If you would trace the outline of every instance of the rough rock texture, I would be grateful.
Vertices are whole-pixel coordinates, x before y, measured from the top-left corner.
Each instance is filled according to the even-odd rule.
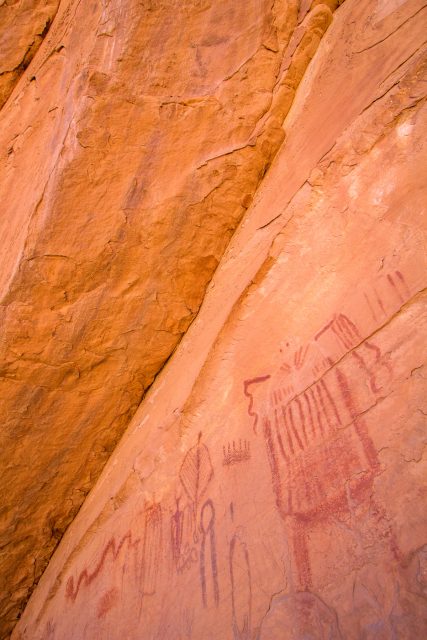
[[[49,29],[58,7],[60,0],[0,0],[0,108],[4,105],[21,75],[29,65]]]
[[[163,302],[163,322],[180,322],[180,334],[189,323],[170,303],[174,293],[194,314],[214,266],[198,281],[208,255],[218,256],[226,244],[225,231],[248,209],[216,271],[198,315],[146,397],[95,486],[63,538],[13,634],[14,640],[131,639],[258,640],[345,639],[411,639],[426,636],[427,548],[425,507],[426,327],[426,196],[426,4],[420,0],[345,0],[319,46],[331,13],[323,2],[274,5],[281,19],[289,46],[267,43],[259,3],[247,3],[233,22],[227,12],[196,1],[182,4],[182,30],[175,10],[173,24],[152,19],[147,59],[157,83],[147,103],[122,106],[125,83],[146,83],[147,71],[116,87],[109,71],[88,81],[93,98],[74,121],[33,218],[6,296],[10,335],[18,336],[6,391],[19,417],[11,434],[28,488],[28,535],[36,554],[42,537],[33,524],[67,516],[61,500],[96,467],[97,448],[88,462],[89,444],[108,436],[114,404],[138,382],[142,392],[177,342],[150,338],[143,319],[154,307],[146,293]],[[176,80],[184,94],[182,57],[152,58],[160,40],[168,42],[159,25],[184,46],[189,14],[195,20],[197,4],[205,38],[226,29],[230,37],[214,55],[203,49],[185,61],[208,66],[212,75],[200,81],[209,96],[208,105],[166,104],[164,86]],[[248,86],[227,88],[235,79],[227,52],[246,60],[261,41],[258,55],[269,60],[244,71]],[[139,110],[150,117],[151,137],[136,169],[135,154],[123,147],[138,144],[133,128]],[[16,557],[9,563],[10,581],[22,570],[23,585],[28,577],[21,521],[16,521]],[[268,99],[262,108],[251,91],[260,78],[270,78]],[[227,93],[228,110],[216,116],[212,85]],[[230,160],[235,162],[229,186],[217,186],[221,207],[202,190],[224,184]],[[261,179],[281,138],[277,124],[283,117],[286,136],[268,173]],[[120,201],[125,218],[120,236],[112,233]],[[32,89],[30,83],[3,118],[10,118]],[[124,179],[117,163],[126,156],[127,191],[119,198]],[[182,118],[190,118],[179,130],[189,146],[182,150],[175,128]],[[259,160],[264,134],[269,141],[269,160]],[[116,162],[106,168],[101,136]],[[114,251],[108,261],[101,248],[114,236]],[[64,75],[44,71],[43,77],[64,85]],[[297,84],[318,47],[287,117]],[[24,457],[44,437],[44,453]],[[217,175],[207,158],[222,154]],[[138,279],[136,272],[148,263],[150,273]],[[264,20],[272,20],[271,3],[265,4]],[[136,284],[123,272],[133,264]],[[248,128],[246,112],[259,107]],[[200,282],[197,300],[186,299]],[[24,379],[33,363],[31,388]],[[79,83],[72,100],[86,93]],[[203,251],[207,237],[217,248]],[[27,424],[22,417],[23,407],[29,406]],[[115,125],[117,138],[105,133]],[[190,205],[198,192],[200,205]],[[67,215],[74,201],[72,223]]]
[[[338,1],[300,3],[295,0],[227,0],[217,3],[207,0],[112,0],[108,2],[62,0],[50,29],[57,2],[5,2],[0,7],[6,18],[1,24],[5,97],[44,36],[43,42],[0,113],[0,198],[2,204],[0,270],[1,321],[0,400],[3,494],[0,506],[0,608],[2,637],[8,634],[67,526],[71,522],[154,379],[179,342],[197,312],[207,286],[236,227],[249,205],[284,137],[282,125],[303,76],[333,18]]]

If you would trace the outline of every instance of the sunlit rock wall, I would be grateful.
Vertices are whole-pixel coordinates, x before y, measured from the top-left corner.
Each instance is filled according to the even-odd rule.
[[[0,400],[3,493],[0,506],[0,636],[6,637],[57,546],[156,376],[170,356],[197,313],[206,288],[235,229],[244,214],[284,138],[282,124],[309,63],[330,23],[338,2],[303,7],[295,0],[227,0],[217,4],[208,0],[141,1],[133,0],[92,1],[8,2],[0,4],[0,102],[5,102],[0,114],[0,232],[1,357]]]
[[[6,102],[22,74],[26,70],[41,44],[50,27],[59,5],[59,0],[0,0],[0,109]]]
[[[427,548],[425,515],[426,325],[425,171],[426,167],[426,10],[422,1],[347,0],[337,11],[305,75],[284,124],[285,138],[219,265],[198,314],[172,358],[155,381],[91,493],[57,549],[12,636],[16,640],[132,639],[261,640],[420,638],[426,635]],[[213,69],[227,61],[225,52],[240,46],[238,35],[260,20],[259,2],[235,17],[233,39],[212,60]],[[169,146],[163,141],[158,147],[170,169],[170,181],[181,180],[187,156],[173,136]],[[103,405],[87,406],[81,418],[88,425],[98,422],[100,406],[111,413],[108,402],[114,391],[101,367],[98,384],[104,386]],[[224,120],[219,133],[230,137],[234,117]],[[206,114],[203,126],[217,132],[217,121]],[[99,317],[94,322],[107,335],[112,325]],[[301,3],[296,19],[303,20],[310,3]],[[58,389],[58,413],[67,395]],[[61,237],[65,245],[76,224]],[[116,294],[127,307],[125,289]],[[212,14],[219,25],[223,8]],[[204,151],[211,132],[198,147]],[[111,336],[112,350],[121,344]],[[321,3],[312,12],[327,11]],[[178,30],[176,16],[169,29]],[[186,130],[190,146],[193,129]],[[184,28],[179,39],[190,37]],[[239,182],[235,192],[244,195]]]

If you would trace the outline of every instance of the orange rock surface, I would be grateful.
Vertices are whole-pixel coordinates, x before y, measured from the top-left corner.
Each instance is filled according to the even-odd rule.
[[[0,108],[3,106],[12,92],[15,85],[33,58],[49,29],[58,8],[59,0],[0,0]]]
[[[1,557],[3,637],[7,636],[62,535],[66,531],[11,637],[22,640],[144,639],[242,640],[415,638],[426,634],[427,547],[425,513],[425,296],[426,44],[427,6],[420,0],[349,0],[345,2],[249,1],[112,2],[106,4],[63,1],[44,41],[0,113],[2,221],[2,356],[3,480]]]

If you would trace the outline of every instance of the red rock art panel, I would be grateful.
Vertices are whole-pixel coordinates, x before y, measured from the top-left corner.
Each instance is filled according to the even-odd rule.
[[[66,585],[66,599],[72,603],[76,601],[79,593],[93,583],[105,571],[105,578],[102,584],[105,589],[97,603],[95,615],[98,620],[104,619],[113,608],[120,593],[118,588],[111,584],[105,588],[105,581],[109,582],[111,571],[108,567],[113,563],[125,563],[123,552],[130,552],[129,557],[131,570],[126,574],[126,582],[134,582],[139,596],[136,615],[141,619],[144,597],[155,595],[162,578],[162,568],[166,557],[172,558],[172,565],[178,576],[194,568],[200,580],[203,607],[219,606],[219,592],[215,508],[211,499],[206,499],[206,493],[214,472],[208,448],[201,442],[202,436],[200,432],[196,443],[185,455],[178,472],[178,485],[176,497],[164,495],[161,503],[154,500],[146,501],[137,518],[137,523],[119,538],[117,534],[109,539],[93,566],[84,568],[77,576],[69,576]],[[189,608],[182,621],[181,630],[185,637],[191,638],[194,618],[193,614]],[[171,621],[167,615],[160,618],[159,637],[169,637]],[[169,529],[164,536],[165,514],[169,514],[168,521]],[[242,451],[248,446],[244,443]]]
[[[218,572],[215,527],[215,509],[212,502],[209,498],[202,507],[200,517],[201,544],[200,547],[200,577],[203,605],[205,609],[212,600],[217,608],[219,604],[219,593]]]
[[[223,446],[223,466],[231,466],[241,462],[249,461],[251,457],[250,441],[238,439],[240,440],[238,442],[234,441],[228,443],[227,446]]]
[[[283,595],[277,594],[272,600],[268,611],[262,621],[257,640],[270,640],[275,637],[281,640],[301,640],[306,638],[318,640],[341,640],[342,636],[339,627],[336,613],[318,598],[309,592],[302,592],[297,594]]]
[[[252,628],[251,624],[252,612],[252,586],[251,573],[248,549],[246,544],[242,539],[241,532],[236,532],[232,538],[230,543],[229,554],[229,567],[231,587],[232,615],[232,627],[234,640],[251,640],[252,636]]]
[[[350,351],[352,356],[358,363],[360,367],[368,377],[370,387],[373,393],[379,393],[385,384],[390,381],[392,371],[389,357],[382,356],[380,349],[374,344],[368,340],[364,341],[356,325],[345,314],[337,314],[316,334],[314,339],[322,352],[332,354],[325,359],[330,365],[341,358]],[[355,349],[360,345],[360,349]]]
[[[139,587],[141,597],[154,594],[156,590],[156,585],[162,558],[162,543],[163,515],[160,503],[150,502],[145,505],[142,515],[143,529],[139,536],[129,529],[117,542],[116,537],[111,537],[105,546],[93,570],[85,568],[79,573],[77,580],[72,575],[68,579],[66,585],[66,599],[74,603],[80,591],[88,586],[98,578],[109,562],[115,563],[124,548],[133,552],[135,560],[134,576]],[[101,606],[104,615],[111,607]]]
[[[424,545],[421,549],[417,550],[418,551],[414,554],[417,562],[416,573],[416,579],[418,584],[427,596],[427,545]]]
[[[396,307],[400,307],[403,304],[410,298],[411,294],[409,287],[401,271],[396,270],[376,279],[363,293],[364,299],[374,322],[379,323],[383,320],[388,318],[390,314]]]
[[[243,384],[243,389],[244,395],[249,399],[248,410],[248,415],[253,418],[253,428],[255,435],[257,432],[257,428],[259,417],[258,412],[254,410],[254,404],[253,387],[270,379],[270,374],[268,374],[263,376],[259,376],[252,379],[245,380]]]
[[[297,350],[294,360],[295,367],[307,376],[310,383],[290,399],[284,390],[282,366],[276,375],[266,374],[243,382],[243,392],[249,400],[247,413],[253,420],[254,431],[261,425],[271,472],[272,486],[278,510],[289,531],[297,573],[298,588],[308,590],[312,585],[312,579],[308,545],[308,537],[311,528],[331,518],[351,513],[350,503],[364,503],[371,492],[374,479],[380,470],[378,456],[355,398],[350,380],[339,363],[346,354],[354,361],[373,395],[380,393],[392,374],[389,356],[385,357],[377,345],[363,339],[355,323],[346,314],[338,313],[317,332],[308,347]],[[396,559],[400,558],[397,542],[383,510],[371,500],[371,523],[378,529],[378,537],[386,539]],[[327,370],[316,378],[312,368],[308,378],[303,363],[310,348],[319,350]]]
[[[182,624],[181,624],[184,640],[191,640],[193,632],[193,628],[195,615],[195,613],[192,609],[185,608],[182,614]]]
[[[188,451],[182,463],[179,474],[180,481],[185,492],[192,505],[193,525],[194,537],[196,542],[198,537],[197,532],[197,515],[201,500],[205,494],[209,484],[214,476],[213,468],[208,448],[201,441],[203,433],[199,433],[198,439],[198,443]]]
[[[115,606],[119,593],[117,588],[113,588],[106,591],[101,598],[98,603],[97,608],[97,618],[101,619]]]
[[[187,504],[181,507],[181,499],[179,496],[176,500],[176,507],[171,517],[170,524],[170,537],[171,549],[174,567],[179,574],[184,572],[189,569],[198,562],[198,552],[193,539],[193,508],[191,504]]]
[[[170,520],[170,547],[173,565],[177,573],[181,574],[199,562],[199,551],[198,546],[201,531],[198,519],[200,510],[200,504],[214,475],[213,468],[208,448],[201,441],[203,433],[199,433],[197,444],[186,453],[179,471],[179,486],[175,499],[175,503]]]
[[[44,638],[45,636],[45,640],[54,640],[55,636],[55,624],[50,620],[49,620],[46,625],[45,633]]]
[[[97,563],[92,571],[86,568],[81,571],[76,581],[73,575],[69,577],[66,584],[66,596],[71,602],[75,601],[79,593],[80,589],[87,587],[99,576],[102,571],[107,560],[115,561],[118,557],[123,547],[126,545],[130,548],[136,548],[140,543],[140,538],[133,538],[131,531],[127,531],[121,539],[117,542],[115,537],[112,537],[105,546]]]
[[[306,346],[302,346],[295,352],[294,357],[294,365],[296,370],[297,370],[301,369],[304,365],[308,352],[310,345],[304,345]]]
[[[154,502],[146,505],[144,512],[144,530],[142,544],[140,547],[141,555],[138,562],[136,570],[139,575],[141,588],[141,596],[152,595],[156,593],[156,586],[162,559],[163,525],[163,515],[161,503]]]

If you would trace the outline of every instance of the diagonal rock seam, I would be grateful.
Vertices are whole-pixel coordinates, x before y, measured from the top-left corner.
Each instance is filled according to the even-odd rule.
[[[426,115],[422,60],[422,21],[410,18],[419,0],[395,0],[393,9],[379,0],[374,15],[368,0],[347,2],[309,73],[285,122],[286,140],[219,264],[202,299],[202,305],[183,299],[190,326],[175,334],[181,345],[159,373],[103,471],[53,556],[12,637],[30,639],[141,635],[191,637],[193,623],[190,608],[197,614],[195,637],[255,635],[270,640],[278,629],[287,634],[291,619],[316,634],[319,630],[304,612],[310,609],[324,621],[331,637],[360,637],[376,619],[392,634],[422,625],[420,576],[410,575],[422,559],[422,520],[421,513],[404,505],[417,499],[421,468],[403,462],[422,457],[422,336],[425,323],[422,240],[422,133]],[[179,529],[169,530],[187,508],[200,512],[182,493],[182,464],[192,459],[198,487],[201,455],[207,458],[206,477],[215,474],[200,515],[204,555],[206,533],[211,532],[212,570],[216,537],[220,594],[217,611],[200,609],[205,555],[184,574],[174,571]],[[113,342],[83,342],[88,360],[69,355],[82,377],[101,389],[103,379],[115,386],[104,364],[110,358],[131,365],[133,337],[140,335],[130,322]],[[217,169],[215,158],[232,159],[244,150],[246,165],[264,128],[258,123],[272,110],[265,102],[244,137],[229,137],[194,161],[198,173]],[[37,270],[42,255],[73,270],[80,260],[57,245],[33,248],[29,243],[25,260]],[[195,190],[190,204],[210,208],[210,198],[234,181],[245,186],[221,164],[217,180],[208,182],[203,193]],[[249,446],[253,462],[237,467],[223,467],[224,438]],[[304,513],[313,498],[323,509],[301,525],[302,547],[298,551],[287,495]],[[196,108],[176,90],[173,99],[160,100],[165,113],[191,119]],[[136,224],[135,211],[145,184],[136,173],[125,207],[126,226]],[[295,467],[286,440],[288,427],[305,440],[310,456]],[[251,584],[255,608],[233,610],[249,573],[257,580]],[[158,569],[157,584],[149,577],[152,561],[137,544],[145,529]],[[334,427],[338,434],[315,450],[308,433]],[[365,608],[359,590],[371,590],[377,604],[375,612]],[[96,147],[97,139],[87,133],[78,141],[85,150]],[[30,354],[33,363],[51,364],[44,352]],[[154,329],[160,336],[178,330],[159,322]],[[382,592],[393,596],[393,609],[382,609]],[[260,383],[247,403],[245,382]],[[333,499],[343,488],[349,511]],[[164,293],[158,290],[155,303],[168,309]],[[349,608],[342,604],[348,587],[353,593]],[[246,49],[240,58],[257,61],[257,55]],[[275,51],[274,37],[268,37],[266,50]],[[154,513],[163,514],[158,534]],[[260,418],[255,435],[252,420],[248,415]],[[203,230],[203,219],[196,216],[195,226]],[[286,451],[278,451],[281,432]],[[273,604],[270,594],[284,591]],[[346,455],[353,450],[354,458],[347,466]],[[202,11],[210,0],[197,0]],[[209,527],[202,513],[213,515]],[[335,419],[329,401],[336,399]],[[153,92],[147,91],[147,99],[156,102]],[[112,255],[118,244],[109,239]],[[382,39],[378,48],[365,46]],[[312,3],[304,2],[298,16]],[[140,580],[146,569],[149,583]],[[302,43],[300,31],[292,41]],[[145,618],[132,615],[139,608]],[[132,545],[119,551],[127,539]]]
[[[258,178],[252,183],[249,194],[247,193],[245,202],[231,228],[231,234],[236,225],[253,198],[264,176],[283,141],[284,134],[281,125],[293,101],[298,86],[319,44],[321,38],[330,24],[332,17],[332,12],[327,5],[317,5],[312,12],[307,15],[303,23],[308,25],[296,48],[295,53],[288,68],[283,77],[276,82],[276,95],[272,94],[270,105],[257,125],[258,129],[254,133],[254,139],[247,145],[226,154],[237,157],[242,163],[243,172],[249,160],[247,155],[253,151],[258,154],[257,167]],[[74,518],[88,490],[83,489],[82,497],[71,510],[63,525],[52,524],[53,532],[49,546],[49,556],[38,566],[36,553],[34,557],[32,583],[26,590],[26,594],[18,605],[20,610],[36,584],[51,554],[56,547],[68,523]],[[172,355],[180,340],[197,313],[197,308],[191,311],[190,319],[183,328],[172,350],[143,391],[143,396]],[[204,206],[207,196],[211,197],[218,190],[227,191],[227,179],[202,199],[200,203]],[[121,426],[122,433],[138,407],[138,402],[129,413],[125,413],[126,420]],[[109,456],[117,443],[117,436],[107,452]],[[37,207],[41,206],[42,198],[38,203]],[[283,94],[277,95],[280,88]],[[26,261],[34,259],[31,255]],[[283,48],[283,54],[286,50],[286,44]],[[37,64],[37,56],[33,62]],[[295,65],[291,63],[296,59]]]

